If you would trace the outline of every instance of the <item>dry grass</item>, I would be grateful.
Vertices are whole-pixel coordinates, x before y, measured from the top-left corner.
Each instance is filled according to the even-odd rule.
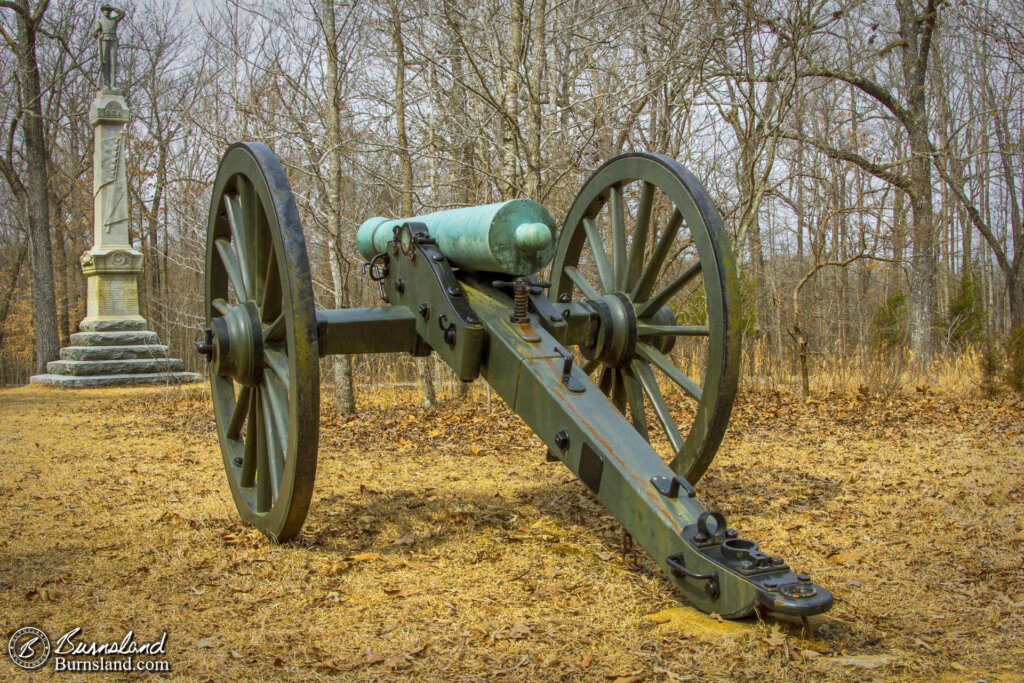
[[[318,483],[311,514],[300,540],[276,547],[237,522],[217,453],[208,398],[198,388],[182,393],[157,389],[65,391],[30,387],[0,391],[0,488],[6,532],[0,536],[0,627],[6,634],[31,621],[55,635],[79,624],[95,639],[119,638],[131,628],[143,639],[168,630],[173,677],[198,680],[373,679],[456,680],[1022,680],[1024,615],[1024,407],[920,391],[883,400],[852,392],[803,403],[784,391],[741,396],[727,443],[698,491],[706,503],[727,513],[732,524],[835,592],[833,612],[811,620],[812,634],[801,634],[800,625],[771,620],[724,623],[684,607],[648,557],[623,557],[619,526],[559,464],[545,464],[540,444],[497,399],[489,415],[480,390],[465,403],[423,413],[411,392],[377,405],[365,394],[357,418],[323,415]],[[0,679],[19,675],[5,657]]]

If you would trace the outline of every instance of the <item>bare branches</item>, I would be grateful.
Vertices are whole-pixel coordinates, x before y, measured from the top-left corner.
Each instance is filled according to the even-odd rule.
[[[855,164],[872,175],[901,189],[909,195],[913,196],[914,189],[908,176],[893,170],[893,164],[878,164],[854,152],[839,149],[832,146],[822,140],[791,132],[780,133],[781,137],[801,142],[819,149],[834,159],[845,161]]]

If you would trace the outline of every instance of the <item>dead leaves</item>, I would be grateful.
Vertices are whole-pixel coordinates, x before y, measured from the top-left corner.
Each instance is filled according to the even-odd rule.
[[[384,559],[383,555],[373,552],[364,552],[349,556],[345,558],[348,562],[354,563],[365,562],[370,562]]]
[[[253,528],[244,526],[240,524],[233,524],[228,527],[217,532],[217,534],[224,546],[246,549],[253,549],[269,546],[269,542],[263,534]]]
[[[26,593],[26,598],[30,600],[37,600],[43,602],[52,602],[58,599],[60,595],[56,590],[42,587],[38,587],[31,590]]]
[[[834,564],[840,565],[853,566],[861,563],[867,552],[863,549],[856,549],[837,553],[829,557],[830,561]]]
[[[504,631],[500,631],[496,632],[491,635],[491,641],[494,642],[501,640],[522,640],[528,638],[531,634],[530,628],[524,623],[519,623]]]
[[[387,656],[376,654],[371,654],[359,663],[357,666],[369,666],[378,664],[382,664],[384,668],[394,671],[408,669],[413,666],[415,658],[423,656],[429,648],[429,642],[416,649],[395,655],[391,656]]]
[[[391,542],[391,545],[398,546],[410,546],[414,544],[416,539],[414,535],[406,535],[396,539]]]

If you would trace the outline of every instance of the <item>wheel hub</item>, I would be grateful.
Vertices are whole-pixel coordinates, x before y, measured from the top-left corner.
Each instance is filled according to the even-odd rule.
[[[626,295],[616,292],[588,302],[600,318],[593,345],[581,347],[581,354],[588,360],[595,360],[614,367],[621,367],[627,365],[632,357],[637,340],[637,319],[633,305]]]
[[[243,385],[254,386],[261,381],[263,373],[263,336],[258,310],[253,302],[245,302],[231,308],[226,316],[220,316],[212,318],[212,359],[214,372],[219,376],[231,377]]]

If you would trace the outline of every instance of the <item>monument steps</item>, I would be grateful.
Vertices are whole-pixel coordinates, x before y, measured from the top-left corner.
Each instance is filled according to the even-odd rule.
[[[145,319],[140,317],[136,318],[91,319],[87,318],[79,324],[79,332],[125,332],[129,331],[138,332],[143,332],[147,331],[147,323]]]
[[[50,374],[35,375],[29,380],[33,383],[42,383],[65,388],[76,388],[165,383],[169,385],[175,385],[183,383],[201,381],[202,374],[187,372],[161,372],[145,374],[118,374],[85,376]]]
[[[85,361],[73,361],[63,360],[53,361],[47,364],[47,370],[49,374],[82,376],[93,375],[118,374],[138,374],[176,372],[183,370],[183,360],[163,357],[161,358],[144,358],[113,360]]]
[[[60,349],[60,360],[71,361],[118,360],[135,359],[145,359],[164,358],[168,357],[168,346],[157,344],[146,344],[148,345],[92,346],[69,346]]]
[[[72,346],[126,346],[159,344],[159,339],[156,332],[148,331],[115,331],[111,332],[80,332],[71,334],[69,341]]]

